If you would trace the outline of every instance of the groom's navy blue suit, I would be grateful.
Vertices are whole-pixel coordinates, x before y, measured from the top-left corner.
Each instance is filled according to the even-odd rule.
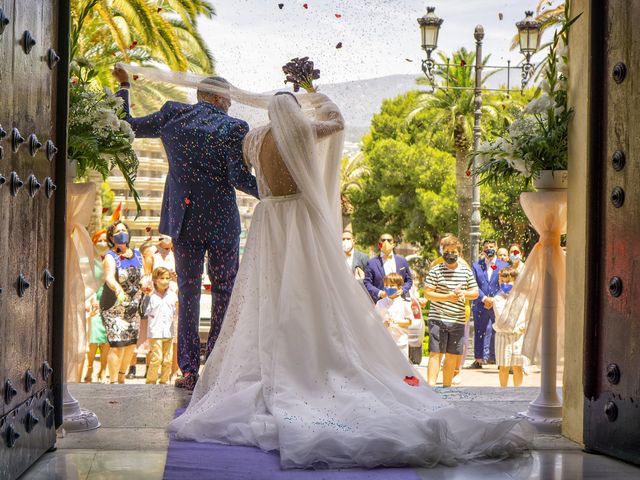
[[[212,301],[211,324],[207,347],[207,356],[211,351],[219,333],[230,298],[239,263],[239,237],[241,228],[234,187],[257,198],[258,192],[255,178],[247,169],[242,158],[242,141],[248,130],[247,122],[228,116],[224,111],[209,103],[185,104],[167,101],[159,112],[140,118],[131,117],[129,111],[129,91],[123,88],[116,94],[125,100],[124,109],[127,115],[125,119],[130,123],[138,138],[161,138],[168,158],[169,170],[165,185],[159,231],[173,238],[179,292],[178,360],[182,373],[197,373],[199,366],[199,309],[201,282],[205,251],[208,258],[208,272],[212,286]]]

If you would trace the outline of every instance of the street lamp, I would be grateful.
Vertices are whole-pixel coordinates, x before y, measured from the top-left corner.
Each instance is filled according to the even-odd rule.
[[[422,17],[418,19],[421,31],[422,47],[427,54],[427,59],[422,61],[422,67],[423,71],[430,81],[433,81],[433,69],[435,65],[431,57],[431,52],[437,48],[438,38],[440,28],[444,20],[435,16],[435,7],[427,7],[427,13]]]
[[[525,61],[522,66],[522,75],[523,89],[533,73],[534,66],[530,62],[530,57],[539,49],[541,34],[540,36],[541,24],[533,18],[533,11],[525,11],[525,19],[515,24],[518,30],[519,38],[520,51],[525,57]]]
[[[509,73],[511,68],[520,68],[522,72],[522,90],[526,86],[532,75],[535,66],[530,62],[531,56],[539,49],[541,24],[533,18],[533,12],[527,10],[525,19],[517,23],[520,41],[520,51],[525,57],[525,61],[521,67],[511,67],[510,63],[506,66],[491,66],[482,64],[482,43],[484,36],[484,29],[482,25],[476,25],[474,32],[474,37],[476,44],[475,65],[467,68],[475,68],[474,105],[474,121],[473,136],[474,152],[478,150],[480,145],[481,125],[482,91],[499,90],[482,88],[482,68],[507,69],[508,77],[507,89],[509,89]],[[436,16],[434,7],[427,7],[427,13],[417,20],[421,31],[422,48],[426,51],[427,57],[422,63],[422,69],[432,86],[436,89],[434,71],[435,67],[461,67],[460,65],[436,64],[432,58],[432,53],[436,49],[440,28],[444,20]],[[476,261],[479,255],[480,237],[480,189],[476,172],[478,165],[478,158],[477,154],[473,157],[472,192],[472,205],[470,242],[471,262]],[[472,89],[465,87],[450,87],[457,89]]]

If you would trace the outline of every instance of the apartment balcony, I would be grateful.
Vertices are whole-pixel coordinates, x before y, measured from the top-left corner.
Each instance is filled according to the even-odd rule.
[[[160,158],[147,157],[143,155],[138,154],[139,166],[139,170],[150,170],[158,172],[167,173],[168,171],[168,163],[166,159]]]
[[[161,177],[160,178],[148,177],[136,177],[135,186],[139,192],[148,191],[164,191],[165,178]],[[124,178],[119,176],[111,176],[106,179],[112,190],[128,190],[128,187]]]
[[[153,197],[141,195],[140,202],[142,210],[160,210],[162,205],[162,197]],[[115,195],[114,200],[114,204],[117,205],[118,203],[135,205],[135,204],[131,196]]]

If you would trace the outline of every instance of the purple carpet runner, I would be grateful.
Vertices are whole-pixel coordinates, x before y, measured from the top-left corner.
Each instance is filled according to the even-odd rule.
[[[266,453],[257,448],[175,440],[173,432],[170,439],[164,473],[164,480],[308,480],[421,480],[418,475],[412,468],[380,468],[368,470],[362,469],[322,470],[280,470],[278,453]],[[185,409],[178,409],[175,414],[180,415]]]

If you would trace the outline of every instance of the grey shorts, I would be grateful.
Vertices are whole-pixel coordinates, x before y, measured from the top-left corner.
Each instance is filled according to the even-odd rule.
[[[447,353],[451,354],[462,355],[464,351],[465,328],[465,324],[454,323],[428,319],[429,337],[429,352],[438,353]]]

